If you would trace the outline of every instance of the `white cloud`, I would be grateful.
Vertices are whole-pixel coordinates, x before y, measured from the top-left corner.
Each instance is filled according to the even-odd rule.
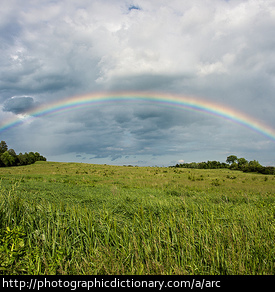
[[[202,75],[206,75],[216,73],[225,73],[226,71],[226,70],[222,62],[218,62],[214,63],[208,64],[210,63],[208,63],[200,65],[198,69],[198,74]]]

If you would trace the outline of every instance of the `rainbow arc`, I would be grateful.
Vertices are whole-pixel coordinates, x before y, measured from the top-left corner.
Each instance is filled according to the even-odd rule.
[[[151,102],[169,107],[180,108],[182,109],[205,113],[210,115],[229,120],[251,129],[275,141],[275,130],[253,117],[247,115],[233,108],[227,107],[223,105],[202,99],[186,96],[167,94],[154,93],[134,92],[118,92],[114,93],[95,93],[72,97],[56,102],[39,106],[26,113],[23,118],[16,117],[8,121],[5,121],[0,124],[0,133],[14,127],[31,120],[32,119],[48,115],[59,113],[89,106],[101,105],[113,103],[124,103],[138,101]]]

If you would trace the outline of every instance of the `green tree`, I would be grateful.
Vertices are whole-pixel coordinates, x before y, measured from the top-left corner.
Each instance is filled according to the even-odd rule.
[[[8,152],[11,156],[16,157],[17,156],[15,150],[13,149],[9,149]]]
[[[238,164],[238,168],[242,170],[247,166],[248,162],[245,158],[240,158],[237,160]]]
[[[248,171],[252,172],[256,172],[260,170],[262,167],[260,163],[258,161],[254,160],[249,162],[247,167],[248,169]]]
[[[34,152],[29,152],[28,155],[28,163],[31,164],[35,162],[36,160]]]
[[[10,155],[8,151],[5,151],[1,156],[1,160],[4,165],[7,166],[13,166],[15,164],[16,158],[11,155]]]
[[[234,163],[238,160],[237,156],[233,155],[231,155],[227,157],[226,162],[230,164]]]
[[[13,158],[14,156],[15,162],[14,160],[13,165],[18,165],[19,161],[18,157],[14,149],[9,149],[8,152]]]
[[[41,155],[37,152],[34,153],[35,157],[35,160],[38,161],[46,161],[46,158]]]
[[[27,163],[27,158],[25,154],[19,153],[17,157],[18,157],[18,165],[26,165]]]
[[[8,150],[8,147],[5,141],[1,141],[0,144],[0,154],[1,154]]]

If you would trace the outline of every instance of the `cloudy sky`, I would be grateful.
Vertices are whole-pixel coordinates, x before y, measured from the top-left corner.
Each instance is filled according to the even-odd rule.
[[[188,95],[236,109],[275,129],[275,0],[102,0],[74,0],[68,1],[2,0],[0,14],[0,123],[16,117],[20,118],[30,110],[38,106],[50,104],[64,99],[89,93],[104,92],[133,91],[166,94]],[[10,148],[14,148],[17,153],[22,152],[37,151],[52,161],[69,161],[123,165],[173,165],[181,161],[185,162],[214,160],[225,161],[227,156],[233,154],[251,160],[255,159],[264,165],[275,165],[275,141],[250,129],[224,119],[197,112],[162,106],[157,104],[138,101],[130,103],[106,103],[37,118],[1,133],[0,140],[5,140]]]

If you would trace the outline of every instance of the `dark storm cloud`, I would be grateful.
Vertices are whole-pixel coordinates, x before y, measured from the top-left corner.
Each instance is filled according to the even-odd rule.
[[[35,104],[34,100],[32,97],[24,96],[20,96],[16,97],[13,97],[5,101],[3,107],[3,111],[10,112],[17,114],[25,113],[33,108],[34,108]]]
[[[194,135],[182,137],[183,133],[191,131],[196,135],[196,128],[193,123],[196,119],[192,118],[193,113],[188,112],[181,110],[161,107],[151,104],[139,102],[135,104],[131,103],[120,105],[110,105],[106,107],[87,108],[80,111],[71,113],[68,127],[59,131],[59,140],[61,133],[70,137],[70,142],[65,145],[62,150],[68,152],[84,153],[91,156],[95,159],[110,157],[112,161],[131,155],[163,155],[163,153],[178,153],[184,150],[183,143],[190,143],[194,137]],[[197,122],[205,121],[205,124],[213,122],[213,118],[201,117],[197,113]],[[70,126],[78,123],[77,127],[73,128]]]

